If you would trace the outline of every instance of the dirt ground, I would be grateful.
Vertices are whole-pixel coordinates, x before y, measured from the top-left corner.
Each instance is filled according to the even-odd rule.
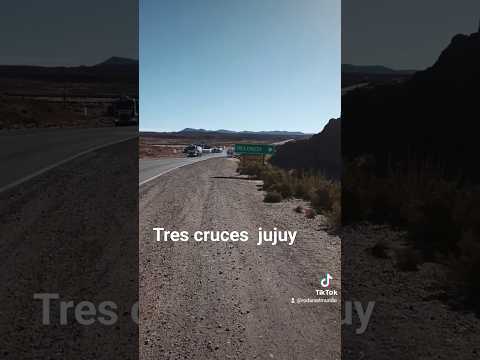
[[[184,167],[148,183],[140,188],[140,241],[139,245],[140,307],[140,359],[340,359],[340,296],[337,303],[291,303],[291,298],[316,298],[315,290],[320,288],[319,281],[328,270],[333,276],[333,288],[340,290],[340,239],[324,231],[325,219],[320,216],[310,220],[292,210],[302,201],[290,201],[274,204],[263,203],[263,192],[258,189],[259,182],[239,177],[236,172],[237,163],[235,159],[218,158]],[[251,234],[248,242],[156,242],[154,227],[190,232],[216,230],[246,230]],[[258,245],[256,234],[259,226],[265,229],[295,230],[299,233],[294,244]]]
[[[109,104],[100,102],[94,103],[68,102],[64,104],[62,102],[15,97],[5,96],[0,96],[0,129],[44,128],[49,127],[81,127],[86,128],[95,127],[114,126],[114,118],[107,113]]]
[[[356,300],[364,302],[375,301],[375,308],[367,330],[363,335],[357,335],[352,332],[355,327],[343,327],[342,340],[343,359],[390,359],[408,360],[412,359],[475,360],[480,358],[480,320],[471,310],[452,307],[459,299],[454,298],[456,283],[449,283],[447,276],[448,268],[444,265],[429,263],[422,264],[417,271],[400,271],[395,265],[396,257],[377,258],[373,256],[371,250],[380,240],[392,248],[399,246],[406,240],[404,235],[385,226],[377,226],[366,224],[345,227],[341,230],[342,246],[342,276],[345,301]]]
[[[138,328],[130,316],[131,307],[138,300],[138,204],[137,200],[138,178],[137,140],[130,140],[83,156],[0,194],[0,297],[2,304],[0,315],[0,359],[138,359]],[[107,327],[97,321],[87,326],[82,325],[75,321],[73,308],[68,310],[67,325],[60,324],[60,301],[73,301],[76,305],[83,301],[89,301],[97,305],[105,301],[113,301],[117,306],[118,321]],[[50,325],[42,325],[42,301],[34,299],[34,294],[42,293],[58,294],[60,299],[52,300]]]
[[[139,145],[139,159],[151,159],[169,157],[183,157],[187,156],[183,153],[183,151],[186,145],[165,145],[151,144],[141,139]]]
[[[114,126],[114,119],[108,112],[108,108],[112,101],[122,95],[138,96],[138,88],[135,84],[115,82],[67,82],[38,80],[19,78],[0,78],[0,130],[7,129],[41,128],[50,127],[97,127]]]

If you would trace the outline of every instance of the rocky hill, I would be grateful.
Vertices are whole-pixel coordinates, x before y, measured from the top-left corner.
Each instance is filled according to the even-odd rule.
[[[406,166],[410,163],[428,163],[440,169],[449,177],[462,176],[476,182],[480,180],[480,169],[477,165],[478,141],[476,120],[478,111],[478,85],[480,81],[480,33],[468,35],[456,35],[434,64],[426,70],[417,72],[412,78],[402,83],[387,84],[355,90],[342,97],[342,155],[349,160],[367,154],[373,157],[377,174],[381,175],[397,165]]]
[[[290,142],[278,147],[277,151],[271,161],[273,165],[286,169],[299,169],[320,171],[328,177],[336,179],[339,179],[341,174],[341,153],[340,151],[341,131],[340,119],[331,119],[320,133],[314,135],[309,139]]]

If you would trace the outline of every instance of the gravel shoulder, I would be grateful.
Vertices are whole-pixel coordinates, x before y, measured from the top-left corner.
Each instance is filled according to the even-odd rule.
[[[333,275],[333,288],[340,290],[340,239],[324,231],[325,219],[318,215],[315,219],[308,219],[292,210],[302,201],[289,201],[276,204],[263,203],[263,192],[258,190],[260,183],[239,177],[236,172],[237,162],[233,159],[221,158],[208,160],[173,171],[145,185],[140,188],[139,296],[140,300],[140,359],[340,359],[340,296],[337,303],[291,304],[291,298],[316,298],[315,290],[320,288],[319,281],[327,271]],[[251,238],[246,242],[156,242],[153,227],[190,232],[211,230],[248,231]],[[259,226],[268,231],[276,227],[280,230],[298,231],[297,239],[291,247],[284,243],[273,246],[269,244],[258,246],[256,234]]]
[[[134,139],[89,153],[0,194],[0,297],[2,304],[0,315],[0,359],[131,359],[138,356],[138,328],[130,317],[131,306],[138,300],[138,196],[138,141]],[[97,321],[87,326],[79,324],[75,319],[74,310],[69,308],[65,326],[60,323],[60,300],[76,304],[86,300],[97,306],[104,301],[112,301],[116,304],[118,320],[113,325],[105,326]],[[58,294],[60,299],[52,301],[50,309],[50,325],[42,325],[42,301],[33,299],[36,293]]]

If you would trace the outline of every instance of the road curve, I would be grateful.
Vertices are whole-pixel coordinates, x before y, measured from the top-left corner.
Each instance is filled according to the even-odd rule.
[[[141,159],[139,163],[139,182],[140,186],[158,177],[178,168],[201,161],[213,158],[225,157],[225,152],[220,153],[212,154],[205,154],[200,157],[189,158],[185,157],[179,158],[148,159]]]

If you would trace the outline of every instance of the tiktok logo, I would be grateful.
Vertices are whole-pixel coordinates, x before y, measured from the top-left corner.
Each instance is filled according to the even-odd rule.
[[[334,279],[333,278],[329,273],[326,273],[326,275],[321,281],[321,286],[324,288],[328,288],[330,285],[330,280]]]

